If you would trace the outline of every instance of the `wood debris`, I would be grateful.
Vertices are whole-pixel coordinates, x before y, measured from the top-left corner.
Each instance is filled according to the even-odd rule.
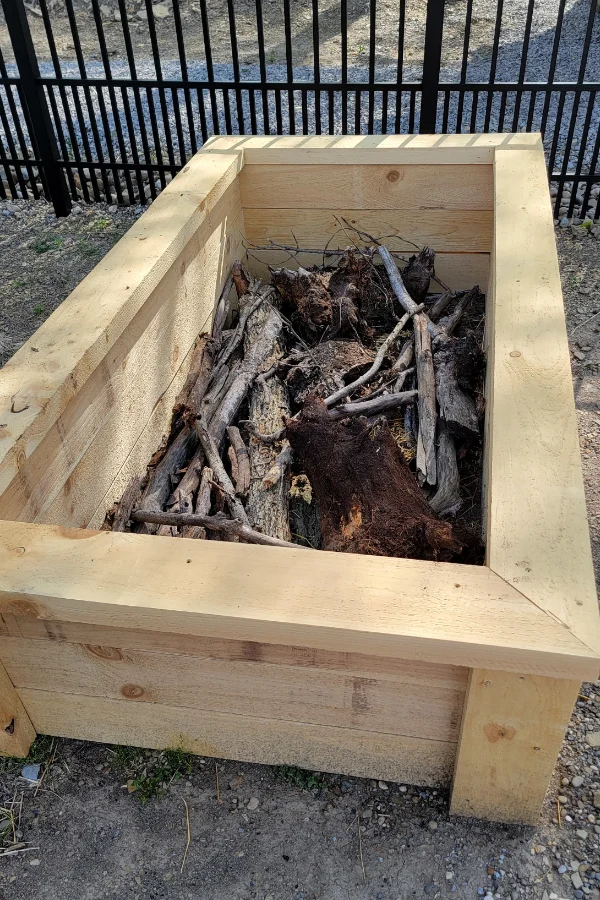
[[[387,247],[375,243],[362,249],[350,248],[340,254],[335,267],[272,268],[270,284],[256,280],[239,261],[235,264],[217,305],[211,334],[200,334],[193,349],[188,376],[175,402],[170,432],[150,461],[146,474],[134,477],[108,514],[103,527],[198,540],[223,540],[446,561],[482,562],[479,511],[481,490],[484,357],[481,349],[485,299],[476,285],[471,291],[429,293],[435,273],[435,252],[425,247],[403,267]]]

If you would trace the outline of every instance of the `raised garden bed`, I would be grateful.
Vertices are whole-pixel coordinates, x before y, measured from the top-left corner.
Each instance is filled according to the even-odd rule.
[[[1,752],[25,755],[35,732],[154,747],[178,746],[199,753],[433,785],[453,784],[451,811],[506,821],[535,822],[581,680],[596,678],[600,667],[600,629],[589,547],[563,309],[542,147],[530,134],[364,138],[218,138],[207,144],[109,254],[0,372],[0,733]],[[454,289],[487,286],[487,366],[484,516],[487,565],[476,566],[98,531],[107,509],[146,464],[168,427],[173,403],[185,380],[196,335],[207,327],[233,261],[244,255],[244,241],[289,243],[291,230],[301,246],[326,246],[339,214],[374,236],[401,234],[436,250],[436,273]],[[264,275],[265,263],[282,263],[284,251],[271,250],[247,261],[256,276]]]

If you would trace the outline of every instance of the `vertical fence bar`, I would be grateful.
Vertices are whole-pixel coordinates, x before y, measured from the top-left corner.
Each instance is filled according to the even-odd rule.
[[[29,155],[25,138],[21,124],[19,113],[15,100],[11,85],[6,84],[4,88],[9,109],[13,123],[18,144],[29,176],[32,193],[35,199],[39,199],[39,193],[35,186],[35,179],[33,173],[33,168],[28,161]],[[8,121],[2,100],[0,95],[0,114],[4,126],[9,152],[15,159],[17,155],[11,131],[7,123]],[[0,78],[8,79],[8,74],[1,49],[0,50]],[[27,197],[27,191],[25,188],[23,196]]]
[[[258,41],[260,78],[261,84],[265,85],[267,81],[267,75],[265,51],[264,28],[262,8],[262,0],[256,0],[257,41]],[[268,104],[268,92],[265,86],[261,91],[263,120],[264,130],[265,135],[270,135],[270,128]]]
[[[227,0],[232,59],[233,75],[236,86],[235,91],[238,126],[238,130],[241,135],[245,134],[244,113],[243,109],[242,94],[240,86],[240,72],[238,48],[236,27],[235,12],[233,0]]]
[[[200,5],[205,57],[207,72],[207,79],[210,85],[209,92],[213,125],[213,134],[220,134],[220,128],[215,88],[214,87],[214,73],[208,15],[206,4],[206,0],[200,0]]]
[[[31,136],[34,147],[34,154],[40,160],[41,168],[40,174],[45,192],[51,199],[57,216],[67,216],[71,209],[71,202],[63,170],[59,163],[58,150],[44,88],[38,81],[40,76],[38,64],[24,6],[22,0],[2,0],[6,23],[20,75],[22,88],[22,95],[27,105],[32,130]]]
[[[188,69],[180,10],[180,0],[173,0],[173,11],[180,66],[182,79],[188,82]],[[184,95],[190,142],[191,154],[197,153],[197,143],[191,99],[191,94],[188,86],[184,90]]]
[[[318,0],[312,0],[312,18],[313,40],[313,76],[315,84],[318,85],[321,79],[320,66],[320,48],[319,17]],[[321,116],[321,93],[317,87],[314,92],[315,116],[315,132],[318,136],[322,133]]]
[[[341,20],[341,73],[342,95],[342,134],[348,134],[348,93],[347,89],[348,77],[348,28],[347,5],[347,0],[341,0],[341,6],[340,10]]]
[[[460,85],[465,86],[467,78],[471,28],[473,0],[467,0],[462,62],[460,76]],[[463,108],[464,104],[465,90],[460,90],[458,97],[458,103],[456,123],[456,129],[458,133],[462,133]]]
[[[502,24],[503,6],[503,0],[497,0],[496,20],[494,32],[489,78],[490,87],[487,96],[485,117],[484,124],[484,132],[489,132],[493,99],[493,85],[495,81]],[[497,130],[501,130],[499,126]]]
[[[400,0],[399,9],[398,32],[397,55],[397,69],[396,71],[397,85],[403,83],[404,55],[405,10],[405,0]],[[395,120],[394,127],[395,133],[399,134],[401,130],[402,92],[397,86],[396,90],[395,113]]]
[[[291,9],[290,0],[284,0],[283,6],[284,10],[285,51],[286,55],[286,69],[288,85],[288,108],[290,135],[296,134],[295,119],[295,114],[294,93],[291,86],[294,79],[293,66],[292,32],[291,29]]]
[[[445,0],[427,0],[427,5],[423,67],[421,106],[419,130],[422,133],[436,133],[437,109],[440,75],[443,28]]]
[[[374,91],[375,73],[376,37],[376,0],[370,0],[369,5],[369,50],[368,73],[369,88],[368,93],[368,124],[367,128],[368,134],[373,134],[374,126],[374,117],[375,95]]]

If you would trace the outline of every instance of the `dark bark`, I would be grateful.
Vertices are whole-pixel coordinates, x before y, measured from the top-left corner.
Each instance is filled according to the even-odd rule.
[[[320,506],[324,550],[427,559],[454,560],[459,558],[464,544],[455,536],[452,526],[436,518],[399,451],[385,422],[371,430],[364,419],[355,419],[345,422],[333,422],[322,401],[312,397],[305,405],[299,419],[288,423],[288,435],[292,448],[309,479]]]
[[[411,256],[407,265],[402,272],[402,280],[408,292],[415,303],[422,303],[429,289],[431,277],[435,274],[434,266],[435,254],[433,250],[429,248],[423,248],[418,254]]]
[[[120,500],[115,505],[111,528],[110,530],[118,532],[125,532],[129,524],[132,511],[140,496],[141,490],[142,476],[134,476],[130,480]]]

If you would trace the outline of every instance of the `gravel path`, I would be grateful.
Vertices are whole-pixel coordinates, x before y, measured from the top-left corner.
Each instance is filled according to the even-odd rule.
[[[600,681],[582,688],[539,825],[535,828],[508,827],[450,818],[445,792],[224,761],[218,763],[220,792],[217,798],[214,760],[167,760],[152,753],[129,754],[111,747],[72,741],[45,742],[38,750],[38,763],[54,758],[37,794],[19,775],[22,764],[0,760],[0,837],[4,830],[2,808],[24,795],[18,838],[32,843],[33,851],[0,860],[0,900],[147,900],[199,900],[405,900],[412,897],[449,897],[493,900],[600,900],[600,747],[591,746],[600,736]],[[100,204],[58,223],[45,204],[0,203],[2,282],[0,288],[0,334],[6,358],[64,298],[139,214],[140,208],[111,210]],[[585,230],[561,229],[557,236],[573,361],[573,374],[594,559],[600,576],[600,301],[599,242]],[[162,796],[142,804],[139,799],[152,780],[172,782]],[[189,810],[191,842],[182,872],[186,833],[186,802]]]

